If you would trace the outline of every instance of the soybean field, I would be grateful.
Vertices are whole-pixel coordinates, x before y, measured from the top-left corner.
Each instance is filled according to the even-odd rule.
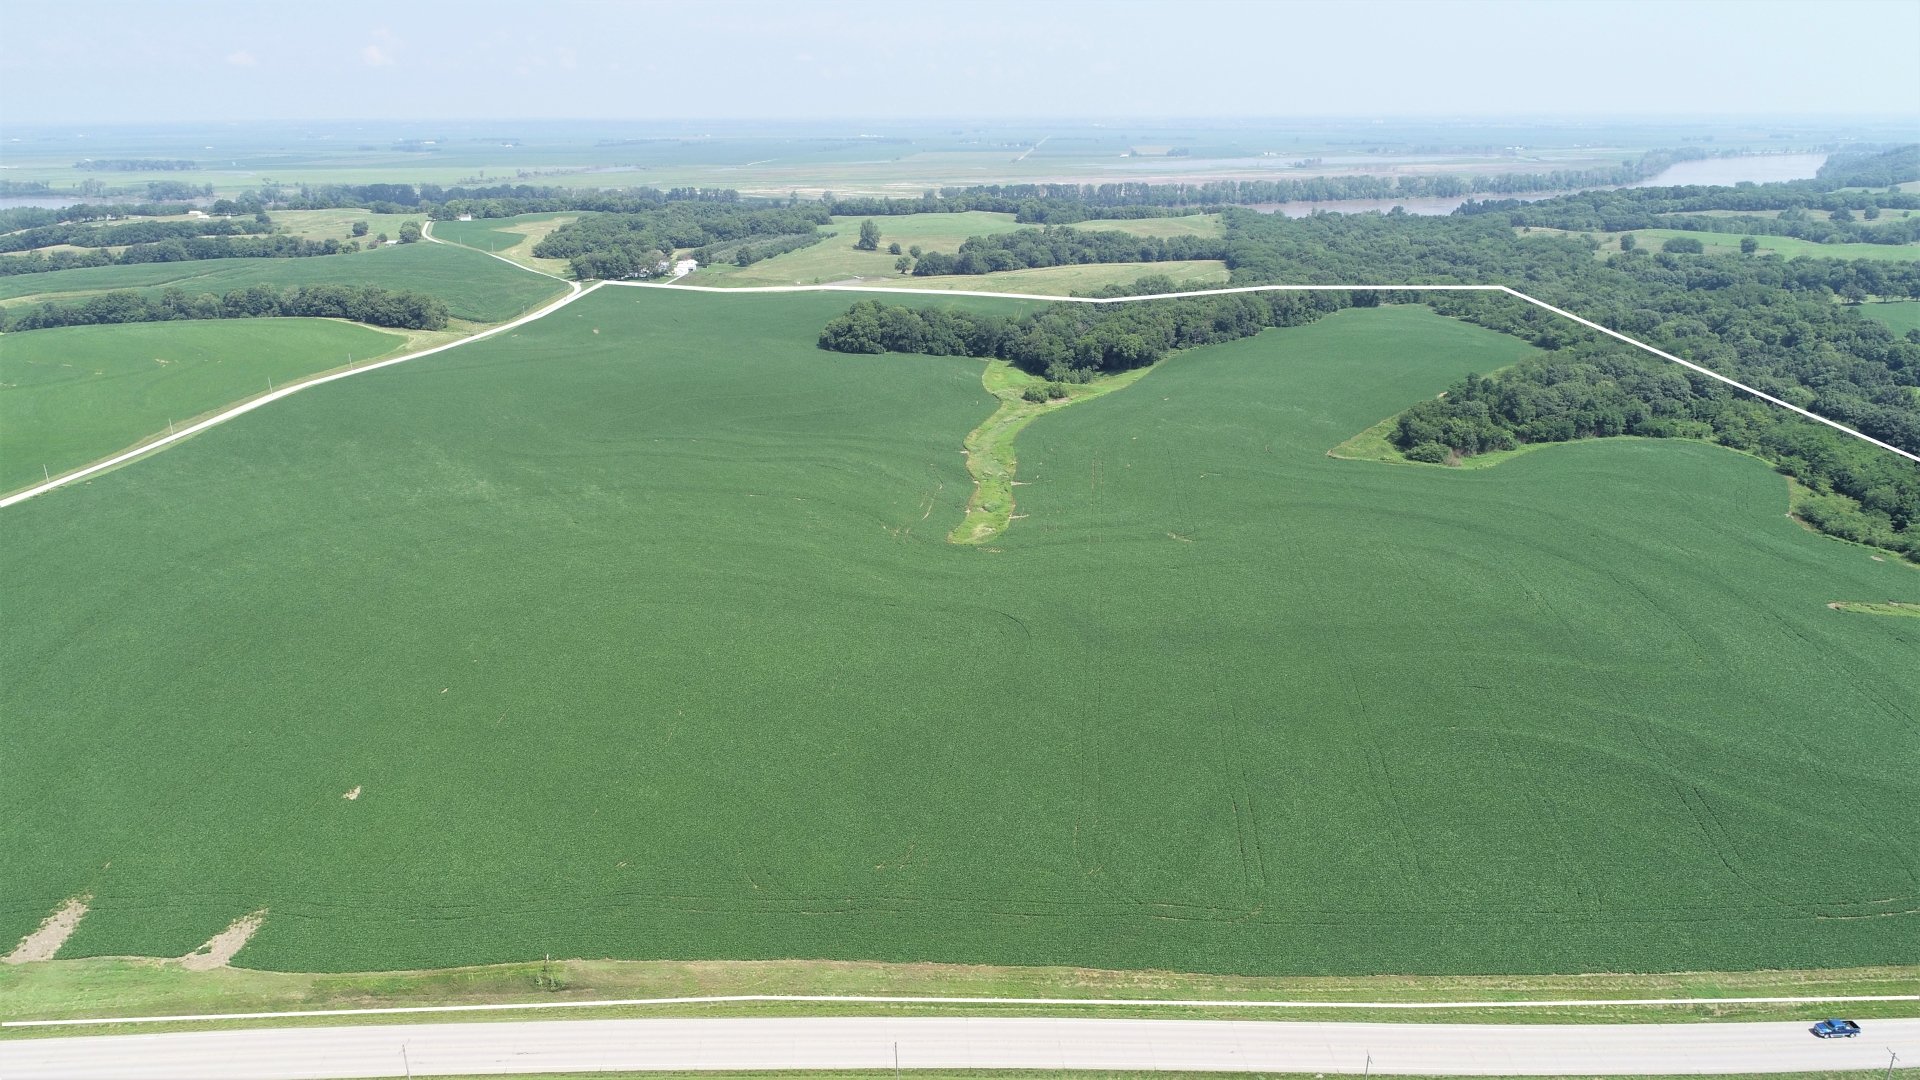
[[[1718,970],[1910,963],[1920,958],[1919,621],[1830,610],[1833,600],[1920,601],[1920,575],[1788,519],[1786,481],[1759,461],[1700,443],[1607,439],[1543,449],[1484,470],[1442,470],[1333,459],[1325,451],[1464,374],[1510,365],[1531,346],[1409,306],[1362,309],[1174,357],[1128,388],[1042,416],[1020,435],[1016,519],[990,547],[948,544],[971,491],[960,441],[995,410],[974,359],[822,353],[813,341],[844,295],[716,295],[609,287],[507,335],[291,397],[134,465],[9,509],[1,563],[0,935],[23,935],[69,896],[93,898],[64,955],[182,955],[246,912],[267,912],[236,964],[294,971],[401,969],[554,957],[879,959],[1273,974]],[[916,299],[1012,312],[1022,301]]]

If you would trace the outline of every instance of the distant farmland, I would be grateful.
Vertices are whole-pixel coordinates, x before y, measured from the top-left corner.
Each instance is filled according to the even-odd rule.
[[[88,463],[203,413],[270,389],[270,379],[281,382],[390,353],[407,343],[405,336],[338,321],[317,319],[239,319],[64,327],[0,336],[0,491],[9,491]]]
[[[476,322],[499,322],[521,313],[563,290],[562,284],[525,273],[477,251],[425,242],[380,248],[356,254],[297,258],[228,259],[81,268],[0,278],[0,301],[10,308],[23,302],[64,301],[80,296],[128,288],[155,295],[167,288],[177,288],[190,294],[216,293],[263,284],[282,288],[310,284],[369,285],[427,293],[445,300],[453,317]]]
[[[240,964],[307,971],[407,968],[559,956],[928,960],[1258,973],[1720,970],[1914,962],[1920,915],[1920,780],[1913,771],[1920,621],[1831,611],[1832,600],[1920,601],[1920,577],[1788,520],[1786,481],[1759,461],[1693,442],[1599,441],[1550,448],[1480,471],[1421,469],[1331,459],[1326,450],[1464,374],[1509,365],[1530,347],[1412,306],[1362,310],[1173,358],[1131,387],[1038,419],[1019,439],[1018,519],[989,549],[947,544],[969,496],[959,441],[994,409],[976,360],[821,353],[812,342],[846,296],[729,296],[608,288],[513,334],[297,396],[139,464],[7,510],[0,636],[0,936],[23,934],[67,897],[91,892],[94,906],[62,955],[181,955],[245,912],[270,912]]]

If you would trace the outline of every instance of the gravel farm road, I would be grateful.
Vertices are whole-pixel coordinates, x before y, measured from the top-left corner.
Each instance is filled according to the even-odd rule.
[[[1857,1039],[1822,1041],[1811,1036],[1806,1023],[1696,1023],[1648,1025],[1486,1025],[1049,1018],[848,1017],[844,1018],[744,1018],[486,1022],[231,1030],[0,1041],[0,1078],[27,1080],[109,1077],[122,1080],[281,1080],[613,1070],[710,1070],[947,1068],[1268,1071],[1416,1075],[1694,1074],[1885,1069],[1893,1052],[1901,1069],[1920,1065],[1920,1019],[1872,1020]]]

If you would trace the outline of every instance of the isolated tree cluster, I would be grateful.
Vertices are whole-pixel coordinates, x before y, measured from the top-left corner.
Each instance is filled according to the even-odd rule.
[[[443,300],[420,293],[369,286],[312,285],[283,289],[260,285],[224,293],[191,295],[174,288],[154,297],[127,290],[106,293],[68,304],[46,303],[35,306],[10,319],[4,329],[11,332],[66,326],[163,321],[271,317],[313,317],[346,319],[385,327],[434,330],[446,328],[450,315]]]

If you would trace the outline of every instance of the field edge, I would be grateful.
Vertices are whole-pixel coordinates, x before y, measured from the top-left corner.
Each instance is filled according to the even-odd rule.
[[[476,1005],[534,1007],[459,1014],[476,1019],[531,1015],[640,1015],[954,1013],[1082,1014],[1092,1007],[1067,1003],[1000,1005],[991,1002],[662,1002],[656,1005],[593,1006],[607,1000],[784,995],[1142,1000],[1143,1005],[1101,1005],[1098,1015],[1159,1015],[1460,1021],[1466,1015],[1510,1022],[1598,1022],[1789,1019],[1821,1011],[1807,1004],[1718,1002],[1618,1005],[1621,999],[1898,996],[1920,994],[1920,964],[1831,970],[1522,976],[1227,976],[1151,971],[829,961],[648,961],[572,959],[395,972],[297,973],[229,967],[193,973],[170,961],[132,957],[43,961],[0,968],[0,999],[8,1003],[4,1021],[287,1012]],[[1461,1009],[1248,1008],[1231,1002],[1462,1003]],[[1884,1001],[1848,1005],[1844,1011],[1861,1016],[1918,1015],[1920,1002]],[[1471,1008],[1476,1002],[1598,1002],[1594,1005]],[[5,1037],[78,1030],[8,1026]],[[1155,999],[1223,1003],[1173,1006],[1144,1004]]]

